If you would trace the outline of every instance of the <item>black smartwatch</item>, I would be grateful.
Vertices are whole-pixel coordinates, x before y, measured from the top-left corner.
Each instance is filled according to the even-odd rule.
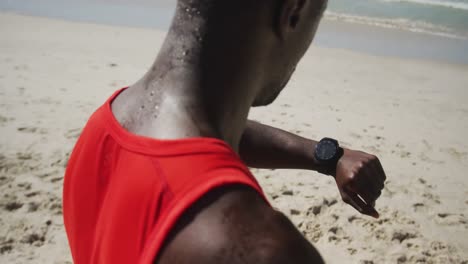
[[[343,154],[343,149],[339,145],[338,141],[334,139],[330,138],[324,138],[318,142],[315,148],[314,156],[319,165],[324,166],[328,168],[335,168],[338,161]]]

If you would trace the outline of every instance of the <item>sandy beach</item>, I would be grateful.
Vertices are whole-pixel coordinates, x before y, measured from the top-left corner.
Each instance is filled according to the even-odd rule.
[[[274,206],[289,216],[306,237],[316,246],[328,263],[468,263],[468,140],[468,66],[419,60],[368,55],[347,50],[312,47],[304,58],[287,88],[272,106],[253,110],[250,118],[314,139],[327,136],[339,139],[344,146],[373,153],[380,157],[388,177],[386,187],[376,207],[382,217],[378,220],[359,215],[356,211],[342,202],[333,179],[313,172],[286,170],[253,170]],[[115,90],[131,84],[139,78],[151,64],[165,35],[163,31],[72,22],[4,13],[0,13],[0,194],[0,263],[72,263],[61,214],[62,180],[68,157],[87,119]]]

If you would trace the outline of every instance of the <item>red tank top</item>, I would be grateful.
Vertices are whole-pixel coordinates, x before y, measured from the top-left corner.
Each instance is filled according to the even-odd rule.
[[[252,188],[265,198],[261,187],[237,155],[223,141],[210,138],[196,138],[176,140],[160,140],[134,135],[122,128],[113,115],[110,104],[120,91],[118,91],[92,115],[77,142],[69,161],[65,175],[63,195],[63,212],[65,226],[74,262],[78,264],[101,263],[152,263],[160,250],[166,237],[181,215],[195,202],[208,192],[218,187],[234,184],[243,184]]]

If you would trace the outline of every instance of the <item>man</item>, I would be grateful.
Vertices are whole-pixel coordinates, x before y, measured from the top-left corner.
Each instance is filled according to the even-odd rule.
[[[250,107],[270,104],[285,86],[299,61],[311,43],[326,5],[326,0],[179,0],[174,20],[154,65],[136,84],[115,94],[91,117],[78,142],[69,161],[64,184],[64,218],[74,263],[256,263],[323,263],[320,255],[285,216],[270,207],[260,187],[238,156],[249,166],[263,168],[291,168],[315,170],[334,177],[343,200],[364,214],[378,218],[374,205],[384,185],[385,174],[377,158],[372,155],[339,147],[337,141],[326,138],[318,142],[302,138],[284,131],[247,120]]]

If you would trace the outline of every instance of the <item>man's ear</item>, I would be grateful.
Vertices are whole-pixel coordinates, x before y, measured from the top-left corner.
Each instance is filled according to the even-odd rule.
[[[275,23],[276,31],[280,38],[284,39],[289,33],[294,31],[297,27],[299,23],[304,16],[304,7],[307,0],[280,0],[278,11]]]

